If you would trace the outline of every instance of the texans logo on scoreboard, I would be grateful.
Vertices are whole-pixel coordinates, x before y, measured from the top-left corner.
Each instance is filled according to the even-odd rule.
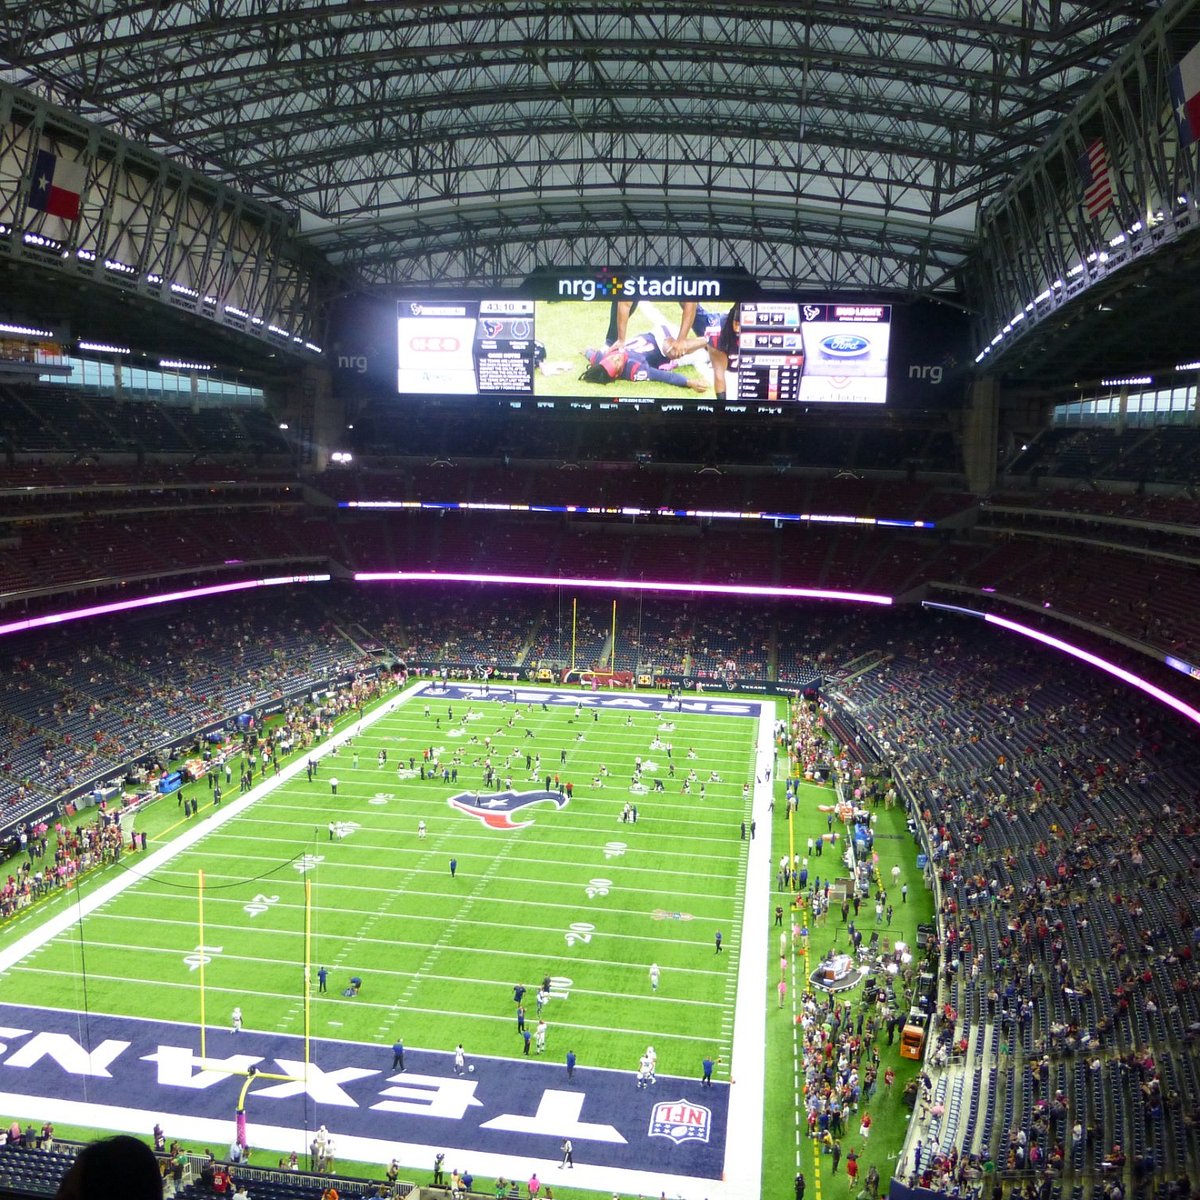
[[[559,810],[567,805],[567,798],[554,791],[537,790],[525,792],[508,791],[488,793],[462,792],[448,799],[450,807],[475,817],[490,828],[508,830],[522,828],[533,823],[529,821],[514,821],[511,814],[543,802],[552,802]]]
[[[486,337],[493,338],[500,336],[503,332],[505,328],[505,323],[501,320],[482,318],[481,323]]]
[[[711,1109],[680,1099],[672,1102],[661,1102],[654,1105],[651,1115],[648,1136],[666,1137],[678,1144],[688,1141],[708,1143],[712,1124]]]

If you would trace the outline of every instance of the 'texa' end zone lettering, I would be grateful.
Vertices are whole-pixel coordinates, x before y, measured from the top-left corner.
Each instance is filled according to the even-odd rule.
[[[433,682],[424,689],[423,695],[427,698],[436,696],[454,702],[489,700],[531,705],[545,704],[593,709],[655,713],[674,713],[678,712],[727,716],[760,717],[761,702],[718,699],[694,699],[684,698],[669,700],[664,696],[638,696],[622,693],[612,694],[601,692],[540,690],[505,684],[488,687],[486,692],[482,684]]]
[[[476,1070],[467,1077],[453,1074],[453,1054],[409,1048],[405,1074],[392,1074],[390,1048],[314,1039],[311,1063],[304,1064],[302,1039],[283,1035],[210,1029],[205,1059],[193,1048],[199,1037],[191,1026],[91,1014],[88,1041],[79,1041],[79,1014],[0,1004],[0,1098],[18,1098],[32,1117],[51,1112],[54,1101],[86,1103],[97,1125],[119,1129],[134,1118],[152,1123],[164,1114],[229,1121],[249,1067],[296,1078],[257,1084],[246,1102],[249,1123],[302,1131],[324,1122],[336,1135],[396,1142],[400,1119],[406,1143],[534,1158],[556,1157],[562,1140],[569,1137],[590,1164],[710,1179],[722,1176],[730,1095],[725,1084],[701,1090],[698,1081],[660,1075],[655,1089],[635,1090],[633,1072],[579,1068],[570,1082],[562,1064],[471,1058]],[[130,1097],[138,1097],[142,1109],[131,1108]]]

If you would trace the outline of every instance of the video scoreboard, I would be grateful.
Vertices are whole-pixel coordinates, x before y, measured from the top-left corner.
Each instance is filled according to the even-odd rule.
[[[452,291],[429,284],[387,297],[355,297],[334,315],[331,364],[339,391],[422,401],[485,400],[495,408],[604,410],[648,408],[666,412],[802,412],[807,405],[943,405],[961,395],[969,361],[969,321],[959,309],[929,299],[899,306],[865,297],[772,294],[747,275],[578,270],[536,273],[512,291]]]

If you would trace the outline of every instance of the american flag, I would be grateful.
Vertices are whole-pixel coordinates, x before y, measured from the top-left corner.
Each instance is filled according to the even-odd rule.
[[[1098,218],[1113,202],[1113,194],[1109,156],[1103,140],[1096,139],[1089,143],[1079,161],[1079,169],[1083,186],[1083,208],[1090,219]]]

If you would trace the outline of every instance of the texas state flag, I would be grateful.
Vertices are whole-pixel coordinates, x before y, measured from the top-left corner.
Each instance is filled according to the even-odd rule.
[[[1200,140],[1200,44],[1198,44],[1168,73],[1168,80],[1172,104],[1178,125],[1180,144],[1186,148]]]
[[[81,163],[61,158],[47,150],[39,149],[36,155],[27,206],[70,222],[77,220],[79,216],[81,195],[85,180],[85,167]]]

